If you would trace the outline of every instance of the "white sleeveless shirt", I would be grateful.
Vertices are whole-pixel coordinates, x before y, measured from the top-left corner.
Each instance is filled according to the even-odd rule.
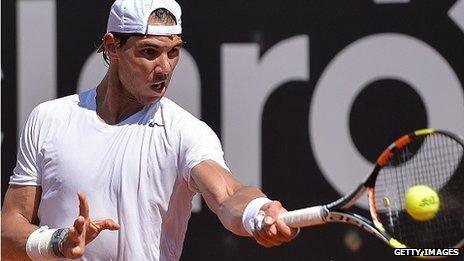
[[[162,98],[157,102],[145,107],[119,124],[109,125],[101,121],[96,114],[96,90],[92,89],[78,95],[73,95],[40,104],[34,109],[25,125],[19,144],[17,165],[10,179],[10,184],[42,186],[42,193],[38,213],[41,225],[47,225],[52,228],[70,227],[78,215],[78,191],[84,192],[89,200],[91,220],[111,218],[121,225],[120,231],[104,231],[92,242],[88,245],[82,260],[179,260],[181,253],[185,234],[191,211],[191,200],[197,189],[189,185],[191,169],[204,160],[211,159],[227,169],[223,157],[223,152],[219,140],[214,132],[203,122],[197,119],[167,98]]]

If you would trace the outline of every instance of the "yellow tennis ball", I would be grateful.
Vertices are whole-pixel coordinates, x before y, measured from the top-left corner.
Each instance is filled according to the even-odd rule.
[[[406,210],[409,215],[416,220],[421,221],[427,221],[434,218],[439,209],[440,205],[440,200],[437,192],[428,186],[424,185],[416,185],[411,187],[406,191],[405,198],[406,206]]]

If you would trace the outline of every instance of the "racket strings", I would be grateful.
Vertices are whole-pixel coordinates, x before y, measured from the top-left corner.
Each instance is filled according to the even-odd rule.
[[[389,164],[380,171],[375,184],[377,214],[387,233],[409,246],[420,247],[450,247],[462,243],[464,232],[464,199],[463,195],[464,179],[463,146],[454,139],[440,133],[436,133],[431,135],[421,136],[417,138],[400,150],[396,151]],[[406,191],[413,185],[426,185],[438,192],[440,200],[440,208],[435,217],[427,221],[417,221],[407,214],[404,198]]]

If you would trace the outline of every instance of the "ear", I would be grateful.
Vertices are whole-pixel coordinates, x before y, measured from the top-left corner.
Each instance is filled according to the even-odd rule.
[[[106,33],[103,38],[105,50],[107,54],[107,56],[111,59],[118,59],[116,50],[117,48],[117,40],[113,34],[111,33]]]

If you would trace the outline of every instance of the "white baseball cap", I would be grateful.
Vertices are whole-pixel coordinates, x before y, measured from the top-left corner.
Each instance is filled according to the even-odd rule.
[[[107,32],[128,33],[134,34],[155,35],[173,35],[182,33],[181,20],[181,6],[174,0],[116,0],[112,5],[108,19]],[[176,24],[171,26],[161,25],[148,25],[148,19],[152,12],[161,8],[166,9],[174,15]]]

